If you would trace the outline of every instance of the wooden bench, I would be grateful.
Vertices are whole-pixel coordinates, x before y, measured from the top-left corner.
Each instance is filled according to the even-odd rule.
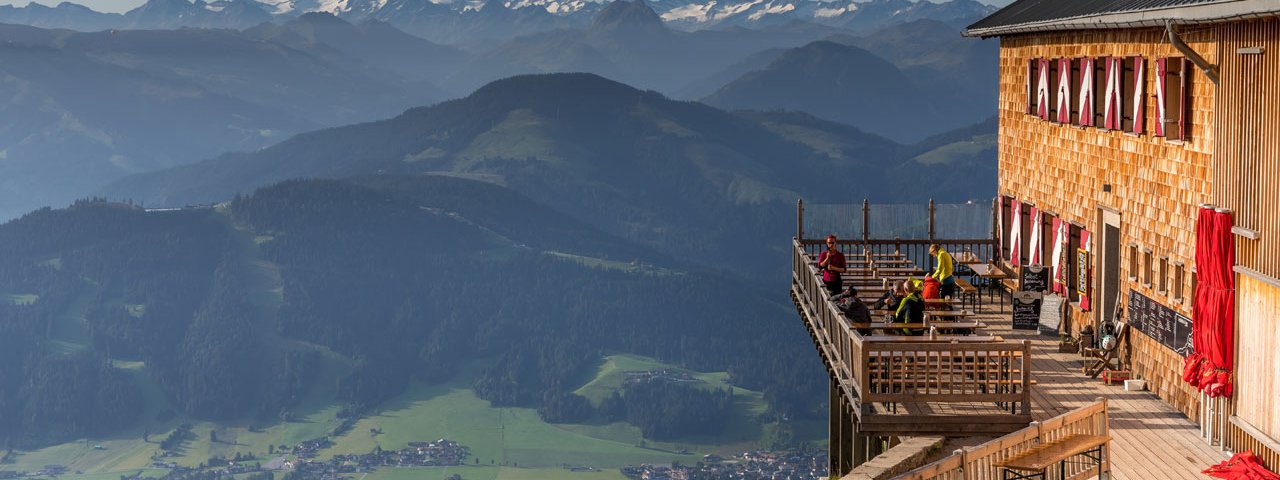
[[[956,288],[962,302],[962,308],[967,299],[967,301],[970,307],[976,310],[979,306],[979,300],[977,288],[967,281],[961,278],[954,277]]]
[[[1096,476],[1102,478],[1105,449],[1111,437],[1105,435],[1073,435],[1054,441],[1039,445],[996,464],[1002,471],[1002,478],[1006,480],[1039,478],[1043,479],[1047,478],[1047,471],[1056,465],[1058,469],[1057,478],[1066,479],[1066,460],[1081,455],[1095,462],[1097,467]],[[1085,474],[1086,478],[1094,476],[1093,474]]]

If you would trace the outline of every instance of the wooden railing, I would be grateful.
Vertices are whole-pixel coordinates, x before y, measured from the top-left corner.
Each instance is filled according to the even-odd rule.
[[[995,240],[988,239],[939,239],[935,240],[909,239],[873,239],[866,242],[859,240],[838,240],[838,248],[847,255],[861,254],[867,251],[875,254],[900,253],[910,260],[916,265],[926,270],[934,268],[933,257],[928,254],[929,244],[936,243],[957,258],[966,252],[972,253],[976,258],[987,260],[997,259]],[[816,255],[826,248],[824,239],[801,239],[799,243],[809,255]]]
[[[811,259],[817,242],[795,239],[793,243],[793,293],[824,360],[853,405],[869,402],[987,402],[1009,407],[1009,413],[1030,415],[1030,342],[978,342],[950,343],[950,339],[940,338],[938,342],[919,342],[867,341],[850,326],[831,300]],[[853,248],[865,246],[862,242],[842,242],[838,248],[850,254],[856,253]],[[981,245],[983,241],[952,241]]]
[[[978,480],[1003,478],[998,463],[1036,446],[1074,435],[1108,435],[1108,416],[1106,399],[1100,397],[1097,402],[1045,421],[1030,426],[978,446],[958,450],[952,455],[930,464],[896,477],[895,480]],[[1098,466],[1084,462],[1066,462],[1065,479],[1093,477]],[[1109,457],[1104,456],[1102,471],[1110,472]],[[1048,472],[1048,479],[1063,480],[1057,471]]]

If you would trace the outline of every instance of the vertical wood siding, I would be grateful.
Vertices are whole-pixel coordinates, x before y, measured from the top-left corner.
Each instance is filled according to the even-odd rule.
[[[1262,232],[1259,241],[1239,238],[1236,243],[1236,263],[1275,277],[1280,277],[1280,212],[1277,206],[1280,199],[1280,128],[1280,20],[1272,19],[1265,21],[1234,22],[1217,28],[1221,44],[1220,81],[1218,100],[1219,147],[1215,153],[1214,169],[1218,178],[1213,185],[1213,203],[1235,210],[1236,225]],[[1266,53],[1258,55],[1238,54],[1238,48],[1263,47]]]
[[[1280,438],[1280,406],[1276,402],[1280,397],[1280,388],[1276,387],[1280,379],[1280,352],[1277,352],[1276,342],[1280,335],[1280,289],[1244,275],[1237,275],[1237,356],[1234,391],[1236,405],[1235,414],[1251,424],[1272,438]]]
[[[1049,122],[1025,113],[1027,108],[1028,61],[1037,58],[1142,56],[1150,67],[1158,57],[1181,57],[1157,28],[1141,30],[1074,32],[1061,34],[1012,36],[1001,38],[999,117],[999,193],[1027,201],[1068,221],[1084,225],[1090,232],[1100,233],[1098,207],[1107,207],[1121,212],[1121,245],[1137,244],[1173,261],[1194,264],[1194,223],[1198,205],[1212,200],[1212,155],[1215,150],[1214,111],[1215,87],[1198,69],[1192,83],[1192,122],[1189,140],[1180,143],[1153,136],[1150,131],[1140,135]],[[1133,332],[1133,359],[1136,371],[1155,393],[1195,420],[1199,395],[1180,380],[1181,356],[1138,332]],[[1121,247],[1120,276],[1122,297],[1132,288],[1189,316],[1190,302],[1174,302],[1171,293],[1157,293],[1152,286],[1129,280],[1130,249]],[[1218,48],[1214,26],[1185,31],[1183,39],[1211,63],[1217,62]],[[1144,124],[1151,125],[1158,109],[1154,106],[1157,76],[1148,72],[1144,80]],[[1190,274],[1183,279],[1183,291],[1191,292]],[[1076,311],[1072,317],[1085,318],[1095,313]],[[1103,193],[1103,184],[1111,185],[1111,192]],[[1073,329],[1086,322],[1073,321]]]

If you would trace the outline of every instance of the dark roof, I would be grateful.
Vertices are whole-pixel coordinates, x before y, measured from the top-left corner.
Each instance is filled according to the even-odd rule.
[[[1178,24],[1191,24],[1270,16],[1280,14],[1280,2],[1273,0],[1018,0],[968,27],[963,35],[987,37],[1018,33],[1042,31],[1110,28],[1129,28],[1163,26],[1167,22]]]

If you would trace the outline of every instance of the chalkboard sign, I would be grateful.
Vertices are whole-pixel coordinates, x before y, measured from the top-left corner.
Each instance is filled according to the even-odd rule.
[[[1012,295],[1012,329],[1037,330],[1039,325],[1041,301],[1042,294],[1038,292],[1014,292]]]
[[[1130,326],[1144,333],[1185,357],[1193,352],[1192,329],[1192,324],[1189,318],[1131,289],[1129,298],[1128,311],[1128,321]]]
[[[1048,290],[1048,286],[1050,269],[1040,265],[1027,265],[1022,267],[1020,274],[1020,291],[1026,291],[1043,292]]]
[[[1040,333],[1047,335],[1057,335],[1061,330],[1063,305],[1066,300],[1064,297],[1054,294],[1043,295],[1041,303],[1040,320]]]

